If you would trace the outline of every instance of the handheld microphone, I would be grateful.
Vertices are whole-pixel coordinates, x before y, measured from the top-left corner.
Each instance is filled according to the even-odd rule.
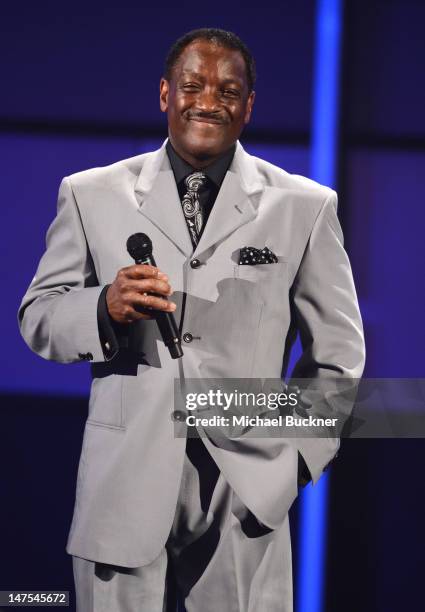
[[[152,314],[156,319],[161,336],[173,359],[179,358],[183,356],[178,330],[173,313],[161,311],[152,311]],[[127,251],[134,260],[136,264],[141,264],[150,265],[156,267],[156,263],[152,254],[152,243],[149,237],[143,233],[135,233],[128,238],[127,243]],[[168,299],[164,296],[161,296],[162,299]]]

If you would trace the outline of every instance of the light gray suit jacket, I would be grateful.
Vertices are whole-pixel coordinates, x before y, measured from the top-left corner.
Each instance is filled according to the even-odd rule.
[[[86,353],[92,356],[93,379],[78,474],[75,508],[67,546],[68,553],[92,560],[133,567],[149,563],[158,555],[167,538],[175,512],[186,441],[174,435],[173,410],[173,383],[175,378],[280,378],[296,328],[300,333],[304,349],[293,376],[316,378],[329,376],[361,377],[365,355],[362,325],[350,266],[337,216],[337,193],[304,177],[292,175],[267,162],[247,154],[239,143],[200,241],[194,254],[164,144],[159,150],[64,178],[60,186],[57,215],[47,233],[47,247],[19,310],[20,330],[29,347],[42,357],[64,363],[78,362]],[[194,340],[184,346],[183,360],[172,360],[159,336],[155,321],[142,321],[133,325],[130,349],[123,349],[111,360],[106,360],[99,336],[97,318],[98,299],[103,287],[114,279],[118,269],[134,263],[126,251],[126,239],[134,232],[143,232],[151,236],[157,265],[169,275],[178,305],[175,315],[178,322],[182,313],[182,294],[186,293],[183,330],[192,333]],[[249,439],[222,448],[207,438],[202,439],[234,491],[261,522],[274,529],[281,525],[297,493],[297,457],[300,450],[315,482],[338,449],[339,441],[333,438],[301,439]],[[243,246],[269,247],[280,259],[275,265],[238,266],[238,253]],[[203,264],[194,270],[189,263],[196,256]]]

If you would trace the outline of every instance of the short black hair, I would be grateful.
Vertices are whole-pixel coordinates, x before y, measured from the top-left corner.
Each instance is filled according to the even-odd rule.
[[[255,61],[251,53],[246,45],[237,35],[232,32],[216,28],[200,28],[191,31],[185,34],[176,41],[170,48],[166,57],[164,77],[169,81],[171,79],[172,71],[185,48],[195,40],[206,40],[226,48],[239,51],[244,59],[246,67],[247,81],[249,92],[253,90],[256,78],[256,70]]]

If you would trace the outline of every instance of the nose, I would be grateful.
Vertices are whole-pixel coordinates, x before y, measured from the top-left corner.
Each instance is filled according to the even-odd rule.
[[[211,113],[216,111],[220,108],[216,91],[212,88],[203,88],[200,92],[197,98],[196,105],[198,109],[202,111]]]

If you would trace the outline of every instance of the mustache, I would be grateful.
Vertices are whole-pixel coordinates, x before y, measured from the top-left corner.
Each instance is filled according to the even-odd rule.
[[[191,110],[186,112],[186,116],[187,120],[199,118],[216,122],[221,123],[227,123],[227,117],[219,112],[213,112],[207,113],[209,112]]]

